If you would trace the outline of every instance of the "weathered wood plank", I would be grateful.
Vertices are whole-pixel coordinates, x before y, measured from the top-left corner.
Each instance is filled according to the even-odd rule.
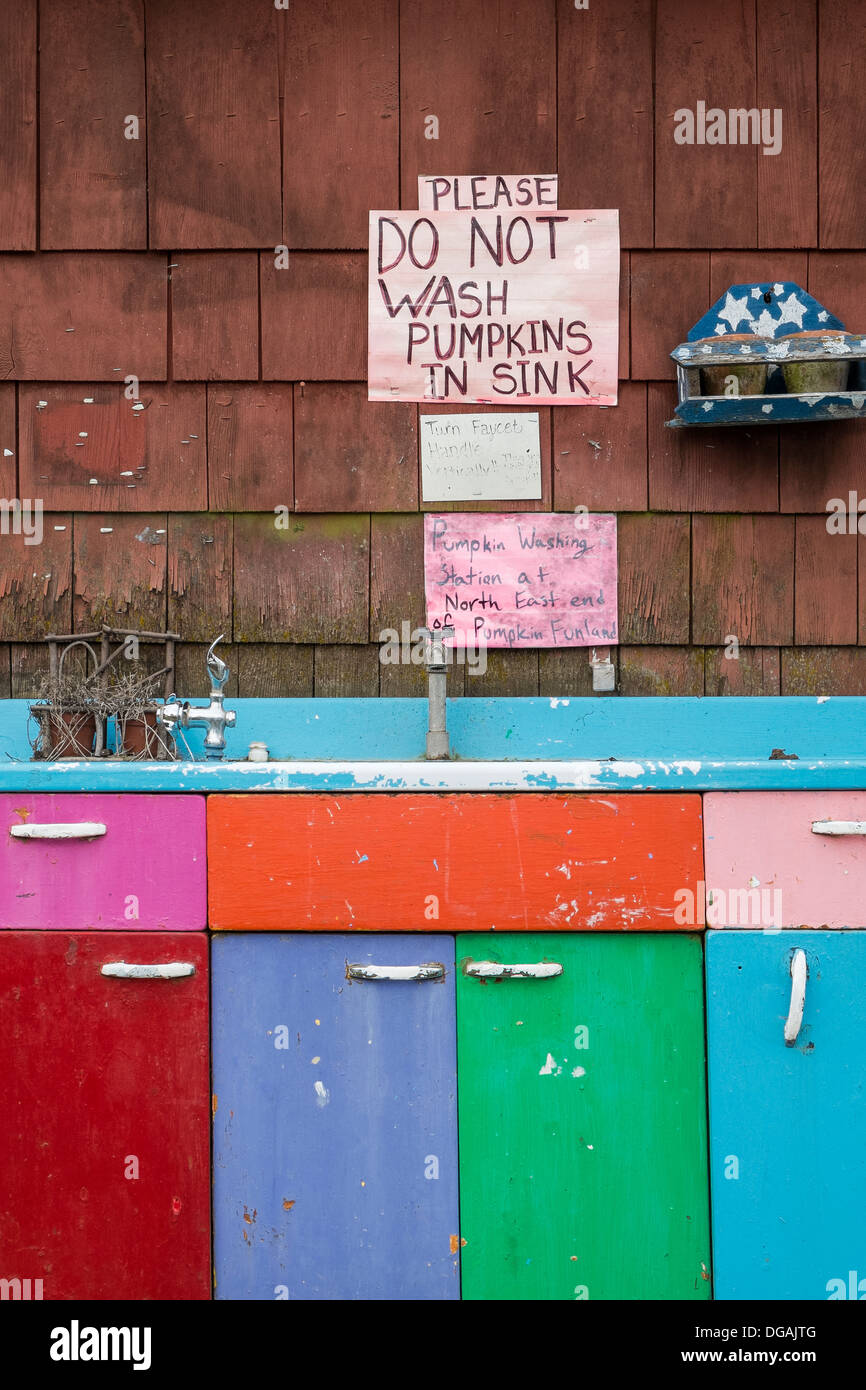
[[[795,644],[808,646],[856,644],[858,639],[858,619],[857,536],[828,534],[825,516],[798,516],[795,520]]]
[[[222,632],[230,636],[232,624],[232,582],[233,536],[232,517],[210,513],[171,513],[168,518],[167,558],[168,574],[168,628],[177,633],[187,642],[212,641]]]
[[[688,644],[690,625],[690,518],[686,515],[662,515],[644,514],[619,517],[617,546],[619,569],[619,619],[620,641],[625,644]]]
[[[286,245],[300,249],[361,249],[367,247],[369,210],[399,207],[399,99],[398,0],[355,0],[351,7],[333,0],[316,3],[293,3],[285,14],[279,14],[281,39],[285,46],[283,69],[283,178]]]
[[[632,252],[630,258],[631,378],[641,380],[676,380],[676,367],[669,354],[685,338],[690,328],[706,311],[712,299],[709,287],[710,259],[708,252],[679,253],[669,252]]]
[[[538,414],[541,463],[541,500],[518,500],[431,502],[419,502],[421,510],[427,512],[519,512],[550,511],[552,507],[551,422],[551,408],[531,406],[511,409],[516,413],[534,412]],[[419,415],[419,434],[423,434],[423,420],[426,415],[477,414],[495,413],[495,408],[465,404],[453,404],[441,402],[429,406],[422,404],[418,407]]]
[[[207,506],[205,389],[203,385],[141,385],[138,401],[126,398],[122,384],[89,384],[85,385],[23,384],[19,390],[20,475],[26,495],[44,497],[46,507],[79,511],[148,511],[176,508],[203,509]]]
[[[866,254],[859,252],[829,252],[811,251],[808,258],[808,291],[846,324],[848,331],[858,334],[866,330]]]
[[[238,677],[238,694],[245,698],[310,698],[314,695],[313,676],[314,648],[309,645],[287,644],[239,644],[235,649]]]
[[[486,653],[487,671],[470,675],[467,666],[464,690],[466,697],[509,697],[537,696],[539,692],[539,652],[534,650],[510,650],[488,649]]]
[[[49,651],[46,643],[14,643],[10,645],[10,693],[12,698],[21,699],[31,699],[36,697],[44,679],[49,674]],[[30,729],[31,735],[37,732],[32,723]]]
[[[231,0],[188,0],[180,7],[172,0],[147,0],[147,24],[149,222],[151,246],[165,249],[254,248],[281,243],[281,197],[277,13],[273,5],[239,6]]]
[[[693,564],[692,641],[700,645],[724,644],[734,635],[742,646],[787,645],[793,641],[794,611],[794,518],[781,516],[711,515],[693,517]]]
[[[171,321],[173,374],[176,380],[256,380],[259,373],[258,333],[258,257],[252,253],[178,254],[172,258],[171,281],[172,317]]]
[[[33,251],[36,247],[37,202],[37,0],[16,0],[15,4],[0,5],[0,51],[3,55],[3,80],[0,84],[0,251]]]
[[[647,388],[643,382],[620,381],[618,407],[553,407],[553,476],[554,506],[556,510],[572,510],[579,505],[592,511],[645,511],[647,504],[648,489],[647,466]]]
[[[713,302],[724,295],[730,286],[738,284],[773,283],[790,281],[803,287],[807,287],[809,257],[806,252],[768,250],[739,252],[725,251],[713,251],[710,255],[710,287],[709,300]],[[771,156],[763,163],[775,163]],[[740,328],[745,332],[746,325],[741,323]]]
[[[778,429],[770,426],[734,428],[668,429],[665,422],[672,418],[676,402],[675,388],[664,383],[651,383],[648,388],[649,499],[651,509],[663,511],[711,511],[774,512],[778,509]]]
[[[367,643],[369,627],[369,517],[363,515],[291,516],[288,529],[277,529],[274,516],[249,514],[234,517],[234,638],[238,642]]]
[[[155,631],[166,630],[166,555],[167,519],[165,514],[134,515],[76,515],[74,533],[74,585],[73,620],[77,631],[95,630],[104,624]]]
[[[419,664],[381,663],[380,667],[379,694],[380,698],[428,698],[427,676],[424,666]],[[465,693],[465,684],[469,679],[469,671],[474,668],[455,659],[447,668],[446,679],[446,695],[449,700],[463,697]]]
[[[757,0],[757,108],[783,111],[783,141],[777,155],[757,157],[758,239],[759,246],[811,247],[817,242],[817,81],[815,57],[817,29],[817,0],[790,0],[782,11],[770,0]],[[786,280],[788,275],[775,275],[773,279]]]
[[[293,509],[293,392],[290,384],[248,384],[226,383],[208,386],[208,483],[210,508],[217,511],[249,510],[274,511],[278,506]]]
[[[558,0],[558,137],[559,205],[564,208],[619,208],[622,245],[629,247],[652,247],[653,240],[653,7],[650,0],[624,0],[616,5],[597,5],[578,11],[572,0]]]
[[[542,650],[539,654],[539,695],[553,697],[592,696],[592,669],[590,659],[590,650],[585,648]],[[611,660],[618,663],[618,648],[611,651]]]
[[[41,0],[40,49],[40,240],[41,249],[146,249],[147,243],[146,119],[143,0],[76,0],[59,5]],[[126,119],[132,115],[139,123],[136,136]]]
[[[7,644],[0,644],[0,699],[9,698],[11,694],[11,646]]]
[[[88,381],[102,380],[121,381],[130,373],[147,382],[166,379],[167,290],[165,257],[133,253],[106,253],[98,255],[49,252],[30,257],[0,255],[0,378],[21,380]]]
[[[835,499],[841,500],[847,510],[850,490],[854,490],[860,498],[866,496],[866,456],[862,423],[857,420],[840,420],[814,423],[807,428],[796,425],[780,426],[780,512],[823,513],[826,519],[828,505]]]
[[[18,487],[16,466],[19,452],[17,433],[16,385],[11,382],[0,384],[0,492],[5,499],[20,498],[22,492],[26,492],[26,487]],[[32,499],[42,494],[30,492],[26,495]]]
[[[631,259],[629,251],[622,251],[620,258],[619,308],[619,332],[618,373],[620,381],[627,380],[631,374],[631,354],[630,313],[631,291]]]
[[[866,696],[866,648],[860,647],[800,647],[785,649],[782,653],[781,695],[789,696],[851,695]]]
[[[763,648],[741,647],[735,656],[733,646],[726,648],[705,648],[705,694],[709,696],[775,696],[780,694],[780,654],[778,648]]]
[[[320,381],[365,381],[367,344],[367,263],[364,255],[340,253],[293,253],[286,269],[277,269],[272,253],[261,254],[261,317],[262,373],[263,380]]]
[[[72,630],[72,517],[64,514],[48,514],[43,517],[41,544],[30,544],[26,534],[10,534],[0,538],[0,640],[26,641],[40,638],[51,632],[68,632]]]
[[[819,6],[818,29],[818,50],[819,246],[826,248],[863,248],[866,244],[866,90],[863,83],[863,73],[866,66],[866,13],[858,0],[835,0],[832,4],[823,3]]]
[[[674,647],[649,646],[645,647],[620,647],[615,656],[619,693],[626,696],[701,696],[704,692],[704,676],[703,653],[699,648],[682,646]]]
[[[377,641],[382,629],[390,628],[400,632],[402,623],[409,622],[411,630],[425,623],[424,553],[423,520],[420,515],[385,514],[371,516],[370,640]]]
[[[49,674],[50,663],[49,648],[45,642],[17,643],[10,644],[11,662],[11,696],[17,699],[32,699],[38,696],[45,680]],[[83,649],[75,649],[66,662],[64,669],[89,670],[93,667]],[[31,737],[38,733],[34,722],[29,723],[29,733]],[[76,665],[79,658],[82,664]]]
[[[411,403],[369,402],[364,383],[296,385],[294,395],[295,509],[305,512],[378,512],[417,511],[419,495],[418,465],[417,408]]]
[[[470,20],[463,0],[441,0],[435,7],[422,0],[402,0],[400,11],[401,158],[401,206],[416,207],[418,174],[551,173],[556,165],[556,39],[554,0],[475,0]]]
[[[315,646],[314,659],[314,696],[325,698],[348,698],[377,697],[379,693],[379,644],[355,645],[337,645],[325,644]]]
[[[676,143],[675,112],[687,109],[696,112],[698,99],[706,103],[706,109],[752,109],[756,107],[755,0],[728,6],[695,6],[691,0],[657,0],[656,39],[655,245],[661,247],[753,246],[757,244],[757,161],[760,154],[754,145],[697,143]]]

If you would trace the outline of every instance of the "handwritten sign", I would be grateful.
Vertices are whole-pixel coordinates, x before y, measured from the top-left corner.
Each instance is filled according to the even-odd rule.
[[[425,518],[425,580],[428,627],[448,631],[454,647],[480,646],[516,648],[608,645],[618,642],[616,520],[614,514],[428,514]]]
[[[540,499],[541,495],[541,457],[538,412],[496,413],[479,414],[421,414],[420,425],[423,501]]]
[[[372,212],[370,218],[368,395],[371,400],[521,404],[617,404],[619,253],[618,212],[537,210],[523,212]]]
[[[462,175],[458,176],[419,176],[419,210],[436,210],[471,211],[522,208],[558,207],[558,175]]]

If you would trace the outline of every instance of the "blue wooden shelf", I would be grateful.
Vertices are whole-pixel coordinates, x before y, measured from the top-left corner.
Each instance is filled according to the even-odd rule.
[[[793,281],[732,286],[690,330],[687,341],[678,345],[670,355],[677,365],[679,402],[673,419],[666,422],[671,428],[818,422],[866,417],[866,334],[848,333],[841,321]],[[701,393],[701,367],[760,363],[768,365],[767,391],[759,395],[707,395]],[[846,389],[796,394],[785,391],[783,367],[791,362],[848,361],[849,371]],[[791,335],[811,331],[822,335],[805,340]],[[754,341],[738,341],[741,331],[756,336]]]
[[[813,393],[796,395],[775,394],[734,397],[695,397],[687,399],[676,408],[675,419],[666,422],[669,427],[802,423],[866,417],[866,393],[860,392]]]

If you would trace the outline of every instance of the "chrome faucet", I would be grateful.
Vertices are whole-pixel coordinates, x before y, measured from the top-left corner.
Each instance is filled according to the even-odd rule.
[[[188,701],[180,702],[173,692],[157,713],[157,721],[171,734],[178,728],[206,727],[207,731],[204,746],[208,758],[222,758],[226,747],[225,729],[235,727],[237,712],[224,709],[224,688],[230,676],[229,668],[215,653],[215,647],[223,639],[224,634],[214,640],[207,653],[206,663],[211,683],[211,696],[209,705],[193,705]]]

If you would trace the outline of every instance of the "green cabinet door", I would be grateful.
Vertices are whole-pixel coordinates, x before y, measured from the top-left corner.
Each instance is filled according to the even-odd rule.
[[[710,1272],[701,937],[690,934],[460,934],[457,939],[458,1087],[463,1298],[535,1300],[592,1299],[709,1299]],[[561,964],[561,975],[495,978],[496,963],[533,967],[542,962]]]

